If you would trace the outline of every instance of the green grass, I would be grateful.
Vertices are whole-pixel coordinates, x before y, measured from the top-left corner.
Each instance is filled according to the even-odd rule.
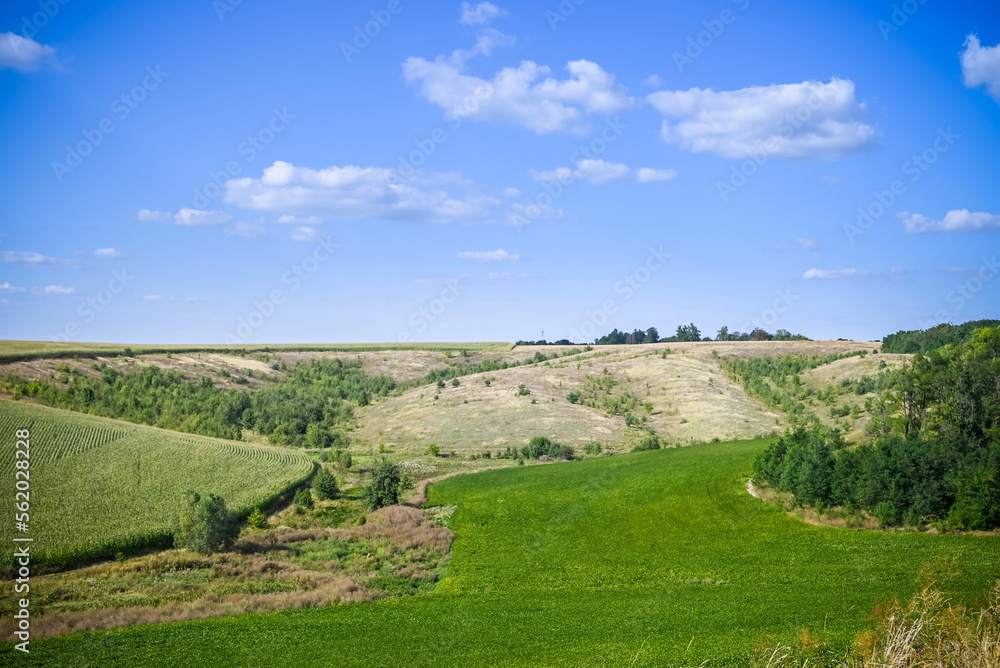
[[[746,666],[755,641],[768,633],[788,642],[805,626],[839,648],[862,627],[875,601],[911,594],[919,566],[941,555],[957,555],[963,575],[954,585],[957,599],[974,601],[998,575],[998,538],[861,531],[810,526],[747,495],[745,485],[753,458],[768,441],[746,441],[656,451],[552,465],[513,468],[448,479],[430,488],[432,504],[458,504],[450,523],[457,536],[448,573],[432,594],[319,610],[207,620],[82,634],[32,644],[30,656],[17,656],[18,666],[242,666],[251,665],[340,666],[698,666]],[[0,663],[14,661],[12,648],[0,649]]]
[[[31,512],[30,533],[35,563],[67,564],[128,551],[147,545],[169,543],[181,493],[188,489],[222,495],[232,511],[247,512],[256,504],[264,504],[310,475],[314,464],[303,452],[184,434],[38,406],[0,400],[0,470],[13,501],[15,429],[31,429]],[[0,524],[0,542],[10,545],[14,531],[12,514]],[[0,556],[0,565],[9,565],[10,555]]]
[[[488,352],[504,352],[513,348],[515,344],[506,342],[479,342],[459,343],[439,342],[417,343],[298,344],[250,344],[239,346],[220,344],[192,345],[186,344],[131,344],[36,341],[0,340],[0,364],[42,358],[60,358],[97,355],[112,356],[124,355],[128,351],[134,354],[217,352],[242,353],[267,352],[306,352],[310,351],[355,352],[402,350],[442,350]]]

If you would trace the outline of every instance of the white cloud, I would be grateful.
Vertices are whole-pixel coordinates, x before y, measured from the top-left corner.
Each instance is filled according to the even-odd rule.
[[[33,265],[38,265],[53,264],[57,262],[56,258],[49,257],[35,252],[17,251],[0,251],[0,261],[7,263],[13,263]]]
[[[823,249],[824,245],[820,242],[816,240],[803,238],[794,239],[792,243],[797,247],[803,250],[812,251],[818,251]]]
[[[317,230],[307,226],[301,226],[293,229],[290,233],[290,240],[301,243],[311,243],[316,242],[323,238],[324,235]]]
[[[483,2],[474,6],[467,2],[463,2],[460,9],[461,13],[460,19],[460,23],[464,25],[487,25],[493,21],[497,16],[505,16],[508,12],[489,2]]]
[[[276,221],[281,224],[298,225],[305,225],[312,226],[321,224],[324,222],[322,218],[318,216],[305,216],[301,217],[289,215],[282,215]]]
[[[60,67],[56,54],[56,49],[39,43],[11,32],[0,33],[0,69],[14,69],[22,71],[33,71],[45,66],[56,68]]]
[[[232,216],[220,211],[210,211],[186,208],[182,208],[176,213],[143,209],[136,214],[136,219],[140,222],[163,222],[180,226],[207,226],[224,224],[232,220]]]
[[[455,256],[459,259],[466,259],[482,261],[507,261],[516,262],[520,258],[519,254],[511,253],[503,249],[499,249],[494,251],[472,252],[460,252]]]
[[[562,210],[548,205],[514,203],[506,216],[505,223],[514,227],[522,227],[535,221],[539,220],[558,219],[562,217],[564,213]]]
[[[801,278],[808,279],[835,280],[865,280],[871,276],[871,272],[852,268],[833,270],[823,270],[814,268],[806,271]]]
[[[745,88],[733,91],[716,92],[710,89],[693,88],[686,91],[662,91],[650,94],[646,100],[666,117],[661,128],[662,139],[695,153],[710,152],[728,158],[770,156],[801,159],[831,159],[870,148],[876,144],[876,130],[860,121],[867,105],[855,101],[853,82],[836,78],[827,83],[816,81]]]
[[[113,248],[102,248],[94,251],[93,255],[98,258],[103,259],[114,259],[118,258],[123,257],[124,254]]]
[[[676,178],[677,174],[676,170],[668,169],[639,168],[635,172],[635,178],[640,183],[646,183],[663,181],[667,181]]]
[[[278,161],[265,169],[260,179],[247,177],[228,181],[226,185],[225,200],[242,208],[299,215],[316,215],[345,220],[368,220],[375,219],[420,222],[484,222],[493,219],[498,200],[474,193],[463,197],[453,194],[443,187],[422,188],[428,181],[455,180],[450,174],[447,179],[419,176],[402,181],[393,169],[352,166],[334,166],[318,170]]]
[[[961,62],[965,86],[971,88],[985,83],[988,93],[1000,103],[1000,45],[989,47],[982,47],[977,35],[969,34],[964,45],[965,49],[961,54]]]
[[[223,230],[226,237],[239,237],[253,241],[262,240],[267,236],[266,227],[262,218],[258,220],[244,220],[238,221]]]
[[[537,181],[559,181],[567,185],[576,180],[582,180],[595,184],[601,184],[616,180],[633,180],[644,183],[674,179],[678,174],[673,170],[662,170],[647,168],[633,170],[624,164],[608,162],[601,159],[584,159],[577,162],[575,168],[560,167],[550,171],[537,172],[531,171],[532,177]]]
[[[518,197],[522,194],[519,189],[512,187],[508,187],[503,190],[501,194],[505,197],[510,198],[514,198]]]
[[[58,295],[71,295],[76,293],[76,289],[73,287],[69,287],[58,285],[48,285],[40,290],[43,294]]]
[[[145,300],[152,301],[160,301],[164,299],[161,295],[146,295],[142,298]]]
[[[646,78],[643,82],[643,84],[649,87],[654,88],[660,88],[665,85],[665,80],[658,75],[654,74]]]
[[[624,87],[615,84],[614,78],[594,62],[581,59],[567,63],[568,79],[560,80],[547,76],[552,70],[530,61],[524,61],[517,67],[504,68],[488,80],[463,73],[463,63],[460,56],[449,59],[440,56],[433,62],[417,57],[408,58],[403,65],[404,80],[417,87],[424,98],[445,110],[445,117],[449,119],[466,118],[479,121],[519,125],[540,134],[556,132],[584,133],[589,127],[585,119],[586,113],[613,114],[635,104]]]
[[[942,220],[933,219],[921,214],[912,214],[908,212],[902,212],[896,215],[904,222],[906,232],[911,233],[942,232],[987,232],[1000,231],[1000,215],[991,214],[983,212],[971,212],[967,209],[949,211]]]
[[[0,284],[0,293],[4,293],[8,294],[25,292],[26,289],[23,287],[15,286],[8,282],[3,282],[5,283]]]

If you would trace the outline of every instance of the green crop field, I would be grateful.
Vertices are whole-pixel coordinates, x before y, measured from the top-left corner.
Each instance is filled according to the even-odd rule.
[[[309,476],[314,465],[306,454],[287,449],[247,444],[184,434],[38,406],[0,400],[0,473],[8,482],[4,484],[13,496],[15,430],[28,428],[31,432],[30,471],[31,535],[35,562],[69,563],[100,556],[114,556],[117,551],[169,540],[181,493],[188,489],[222,495],[232,510],[244,511],[271,499]],[[11,545],[13,513],[0,524],[0,541]],[[4,556],[0,564],[9,562],[10,557]]]
[[[32,654],[17,656],[18,666],[396,666],[702,666],[746,666],[755,641],[769,634],[788,643],[806,626],[839,649],[864,625],[875,601],[912,594],[919,566],[942,556],[957,556],[962,574],[951,586],[956,600],[977,602],[1000,572],[1000,538],[838,529],[808,525],[747,495],[745,487],[753,458],[768,442],[742,441],[607,457],[563,464],[510,468],[448,479],[430,488],[431,504],[458,504],[451,525],[457,536],[449,572],[431,594],[325,609],[214,619],[81,634],[31,643]],[[15,661],[8,645],[0,650],[0,663]]]
[[[415,343],[287,344],[250,344],[237,346],[222,344],[131,344],[36,341],[0,340],[0,363],[4,363],[41,358],[62,358],[80,356],[166,353],[227,352],[348,352],[362,352],[398,350],[463,350],[481,352],[504,352],[514,347],[514,343],[502,342],[437,342]]]

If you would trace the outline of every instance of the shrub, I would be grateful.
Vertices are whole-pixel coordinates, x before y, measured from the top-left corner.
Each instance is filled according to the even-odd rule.
[[[460,386],[460,382],[458,378],[454,378],[451,383],[453,387],[457,387]]]
[[[203,496],[195,492],[187,492],[181,497],[180,526],[175,536],[175,544],[180,547],[205,554],[209,554],[231,545],[238,532],[238,528],[231,514],[227,509],[223,498],[213,494]]]
[[[566,459],[574,459],[575,453],[572,447],[558,444],[545,437],[533,437],[527,446],[522,447],[520,453],[523,457],[533,459],[538,459],[543,456],[547,456],[551,459],[559,460]]]
[[[339,488],[335,478],[327,468],[323,465],[318,472],[313,482],[312,488],[316,491],[317,497],[322,500],[327,499],[335,499],[339,494]]]
[[[441,454],[439,448],[436,444],[429,444],[427,451],[430,456],[437,457]]]
[[[444,380],[438,380],[436,384],[436,385],[439,389],[443,389],[445,388],[445,384]]]
[[[526,396],[531,394],[530,390],[523,383],[518,386],[517,396]]]
[[[314,503],[310,489],[302,489],[297,492],[294,498],[294,504],[303,508],[312,509],[314,508]]]
[[[659,437],[654,433],[649,433],[638,442],[633,448],[633,452],[645,451],[661,449],[662,446]]]
[[[577,391],[573,391],[568,393],[566,397],[569,402],[573,404],[578,404],[581,398],[581,394]]]
[[[397,504],[399,500],[401,476],[398,466],[383,458],[379,460],[373,471],[371,484],[365,489],[364,498],[367,506],[371,511],[384,507]]]
[[[257,529],[266,529],[268,526],[268,521],[266,516],[258,506],[247,518],[247,523],[250,528]]]
[[[598,455],[602,453],[603,447],[600,443],[596,442],[590,442],[583,447],[585,454],[592,455]]]

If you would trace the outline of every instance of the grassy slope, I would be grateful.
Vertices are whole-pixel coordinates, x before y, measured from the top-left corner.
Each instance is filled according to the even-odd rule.
[[[131,543],[130,537],[146,537],[146,542],[171,530],[181,493],[187,489],[222,494],[231,510],[247,510],[272,498],[308,476],[314,468],[310,458],[300,451],[241,443],[190,435],[34,405],[0,401],[0,425],[4,432],[0,445],[0,470],[8,480],[13,478],[14,429],[31,428],[31,530],[36,558],[44,554],[55,561],[85,559],[97,553],[114,554],[120,545]],[[0,542],[11,543],[12,519],[0,524]]]
[[[983,592],[997,571],[999,539],[830,529],[807,525],[750,497],[743,489],[752,458],[765,441],[698,446],[539,467],[520,467],[449,479],[431,488],[432,503],[459,504],[452,523],[457,535],[449,574],[431,595],[323,610],[240,617],[78,635],[32,644],[32,654],[17,661],[24,666],[330,666],[695,666],[709,658],[712,666],[744,665],[755,640],[770,632],[787,641],[804,626],[839,644],[861,627],[875,599],[910,593],[918,566],[938,555],[958,555],[964,574],[955,586],[960,592]],[[0,663],[11,660],[11,648],[0,649]]]
[[[168,352],[243,351],[247,352],[268,351],[337,351],[350,352],[392,350],[447,350],[508,351],[515,345],[505,342],[439,343],[404,343],[338,344],[254,344],[238,345],[216,344],[135,344],[34,341],[0,340],[0,361],[7,362],[45,357],[71,357],[75,355],[122,354],[128,348],[134,354],[142,354]]]

